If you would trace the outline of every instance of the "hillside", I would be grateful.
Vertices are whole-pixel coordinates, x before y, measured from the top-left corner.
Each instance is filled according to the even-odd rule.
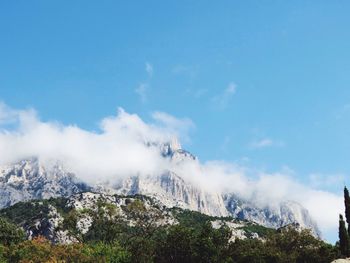
[[[231,217],[216,217],[210,216],[193,211],[176,208],[168,208],[155,199],[145,196],[140,195],[128,196],[110,195],[98,193],[86,192],[85,193],[75,194],[68,198],[53,198],[46,200],[36,200],[18,203],[10,207],[0,210],[0,217],[4,218],[24,229],[27,238],[32,239],[38,236],[42,236],[54,243],[67,244],[85,241],[89,241],[95,230],[100,222],[110,221],[125,227],[129,228],[138,224],[147,224],[149,228],[164,227],[180,224],[186,225],[190,227],[206,222],[210,222],[214,228],[218,229],[222,226],[227,226],[231,231],[231,239],[260,238],[264,238],[266,234],[275,231],[251,222],[235,219]]]
[[[297,225],[286,226],[277,230],[267,228],[251,222],[235,219],[231,217],[218,217],[210,216],[194,211],[177,208],[168,208],[155,199],[150,197],[139,195],[125,196],[87,192],[65,197],[20,202],[0,211],[0,262],[163,262],[320,262],[329,262],[337,257],[338,253],[336,248],[314,237],[309,230],[300,229]]]

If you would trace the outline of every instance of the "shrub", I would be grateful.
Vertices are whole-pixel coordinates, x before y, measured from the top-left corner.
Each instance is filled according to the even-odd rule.
[[[8,222],[6,219],[0,218],[0,244],[7,245],[13,244],[16,243],[23,241],[25,237],[24,231],[13,224]]]

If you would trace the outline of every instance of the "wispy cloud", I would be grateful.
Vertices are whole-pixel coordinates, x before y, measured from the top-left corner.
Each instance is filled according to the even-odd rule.
[[[6,105],[4,103],[0,102],[0,124],[4,124],[13,122],[15,119],[16,115],[16,111],[10,108]]]
[[[164,112],[160,112],[159,111],[152,113],[152,118],[161,126],[162,126],[166,127],[166,131],[174,133],[174,136],[178,137],[183,140],[187,142],[190,140],[188,135],[190,131],[194,129],[195,125],[191,119],[187,118],[177,118]]]
[[[147,83],[140,83],[138,87],[135,90],[136,94],[140,97],[141,100],[144,104],[147,100],[147,93],[149,86]]]
[[[139,97],[142,103],[146,103],[148,99],[148,92],[150,85],[150,81],[153,75],[154,71],[154,69],[151,63],[147,62],[145,64],[145,70],[149,78],[148,80],[141,82],[135,90],[135,92]]]
[[[317,173],[313,173],[309,175],[308,180],[309,178],[309,183],[312,187],[320,189],[329,189],[327,190],[333,189],[337,191],[338,191],[343,188],[345,184],[347,181],[347,176],[344,174],[339,173],[331,174]]]
[[[154,69],[151,63],[147,62],[145,64],[145,69],[147,73],[149,76],[150,77],[152,77],[154,72]]]
[[[212,98],[213,105],[221,109],[224,109],[228,107],[232,97],[233,97],[236,92],[237,88],[237,86],[234,82],[230,82],[227,87],[227,88],[223,90],[220,94],[217,95]]]
[[[280,147],[284,146],[284,141],[274,140],[270,138],[263,138],[259,140],[255,140],[250,143],[250,148],[257,149],[265,148],[270,147]]]

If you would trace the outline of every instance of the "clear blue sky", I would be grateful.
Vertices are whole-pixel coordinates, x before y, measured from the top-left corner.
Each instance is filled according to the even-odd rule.
[[[97,123],[101,118],[115,113],[118,105],[147,119],[152,111],[158,110],[180,117],[190,117],[196,126],[185,146],[202,160],[220,159],[231,161],[244,160],[254,167],[276,172],[286,166],[294,170],[299,180],[307,182],[310,174],[335,175],[341,174],[350,186],[350,161],[350,29],[350,1],[256,1],[152,1],[1,1],[0,6],[0,100],[14,108],[33,107],[39,112],[43,120],[58,120],[64,123],[74,123],[88,129],[96,129]],[[323,187],[340,192],[343,182]]]

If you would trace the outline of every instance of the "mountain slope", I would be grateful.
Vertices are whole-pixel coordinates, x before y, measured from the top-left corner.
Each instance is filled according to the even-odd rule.
[[[229,214],[224,205],[221,195],[217,193],[210,193],[196,187],[186,182],[176,174],[170,171],[166,171],[161,176],[149,176],[143,177],[139,176],[128,178],[115,186],[116,193],[129,195],[140,194],[154,197],[156,198],[169,207],[179,207],[196,211],[206,214],[216,216],[227,216]]]
[[[163,205],[157,200],[142,195],[128,196],[110,195],[98,193],[87,192],[79,194],[75,194],[68,198],[52,198],[44,201],[36,200],[18,203],[10,207],[0,210],[0,216],[16,224],[24,229],[28,239],[32,239],[40,235],[55,243],[66,244],[91,240],[93,236],[92,232],[100,222],[109,222],[120,226],[126,228],[137,226],[140,222],[147,225],[147,229],[154,227],[170,226],[176,224],[180,221],[184,224],[189,221],[191,225],[206,221],[211,222],[214,228],[218,228],[222,225],[227,225],[231,231],[231,239],[259,238],[272,231],[256,224],[227,217],[225,218],[212,217],[195,212],[178,208],[170,209]],[[255,233],[250,229],[254,229]]]
[[[269,227],[278,228],[287,224],[297,223],[304,228],[310,228],[315,235],[319,235],[319,230],[306,209],[296,202],[290,201],[281,202],[277,207],[259,207],[250,200],[245,200],[233,193],[228,193],[209,192],[187,181],[183,177],[170,170],[166,170],[159,174],[143,176],[137,175],[117,181],[110,185],[101,184],[89,186],[78,181],[75,175],[65,169],[63,165],[57,163],[47,168],[38,160],[34,158],[29,160],[24,160],[14,164],[0,167],[0,207],[7,207],[20,201],[35,199],[46,199],[52,197],[68,197],[74,194],[90,190],[95,192],[128,195],[140,194],[152,197],[158,200],[167,207],[178,207],[200,212],[212,216],[232,216],[241,220],[248,220]],[[159,145],[160,154],[173,165],[178,165],[184,162],[197,162],[196,157],[181,148],[177,142]]]
[[[57,164],[48,169],[40,164],[39,160],[35,158],[28,160],[23,160],[17,163],[0,167],[0,208],[12,205],[20,201],[24,201],[34,199],[46,199],[52,197],[67,196],[90,189],[87,185],[78,181],[74,174],[65,171],[62,166]]]
[[[275,228],[279,228],[289,224],[296,223],[302,228],[311,229],[315,236],[320,236],[321,234],[316,223],[312,219],[307,210],[298,203],[291,201],[282,201],[278,206],[262,207],[264,208],[259,207],[252,202],[251,201],[240,198],[234,194],[224,194],[223,197],[225,205],[230,215],[238,219],[251,221],[268,227]]]

